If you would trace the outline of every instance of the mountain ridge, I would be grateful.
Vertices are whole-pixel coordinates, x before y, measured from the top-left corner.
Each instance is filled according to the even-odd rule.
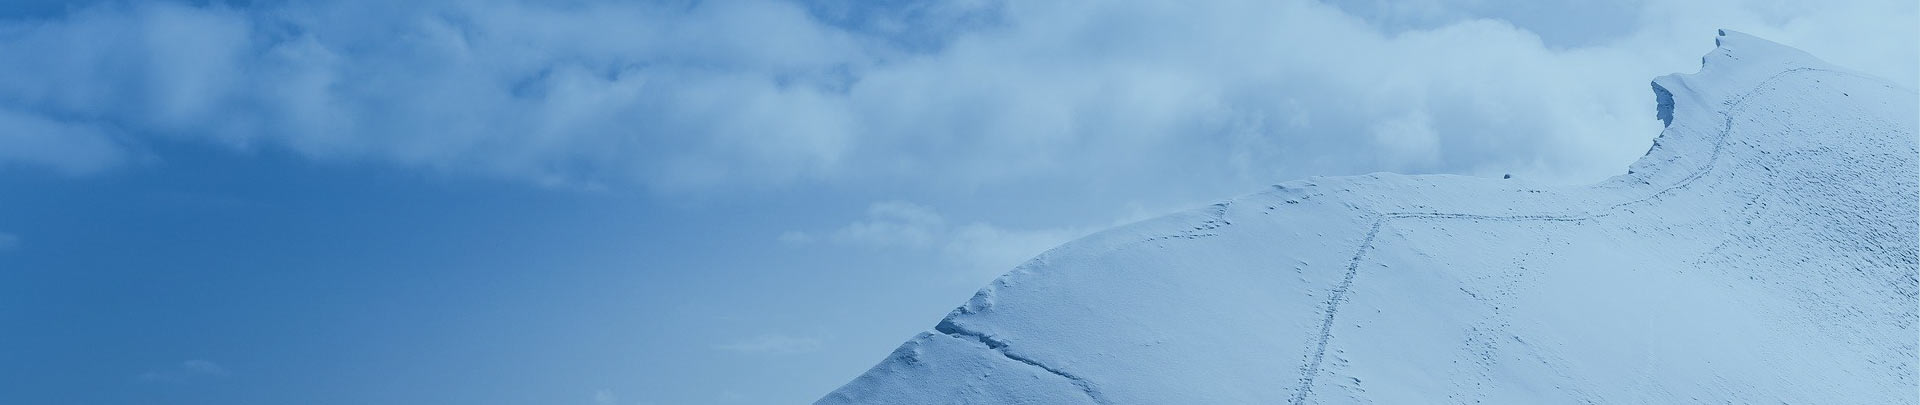
[[[1587,187],[1540,187],[1518,181],[1457,176],[1380,174],[1299,180],[1208,207],[1104,231],[1045,253],[996,280],[943,320],[819,403],[911,402],[920,403],[1398,402],[1412,400],[1605,401],[1874,399],[1911,402],[1914,372],[1916,196],[1913,92],[1826,64],[1800,51],[1723,29],[1698,73],[1669,75],[1653,80],[1657,116],[1667,127],[1627,173]],[[1742,373],[1711,363],[1781,366],[1785,360],[1754,354],[1772,351],[1797,359],[1828,356],[1843,363]],[[1729,330],[1778,332],[1773,341],[1729,336]],[[1778,269],[1799,264],[1840,273],[1811,275]],[[1865,383],[1832,379],[1833,374],[1867,374]],[[1741,350],[1695,351],[1716,341]],[[1654,324],[1684,333],[1656,337]],[[1772,239],[1753,230],[1787,230]],[[1829,131],[1858,138],[1811,137]],[[1586,287],[1619,289],[1599,296]]]

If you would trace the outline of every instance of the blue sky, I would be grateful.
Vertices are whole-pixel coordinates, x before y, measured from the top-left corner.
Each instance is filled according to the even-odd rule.
[[[1202,204],[1299,177],[1373,172],[1446,173],[1578,184],[1622,172],[1659,131],[1647,82],[1657,75],[1695,70],[1717,27],[1746,31],[1909,86],[1920,80],[1919,6],[1904,0],[1804,4],[1769,1],[1248,1],[1193,2],[810,1],[332,1],[28,1],[0,7],[0,177],[0,403],[458,403],[635,404],[807,402],[853,377],[1004,270],[1053,245],[1105,227]]]

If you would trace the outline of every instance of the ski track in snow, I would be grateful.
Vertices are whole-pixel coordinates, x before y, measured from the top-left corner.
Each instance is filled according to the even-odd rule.
[[[1723,124],[1710,150],[1708,160],[1687,176],[1671,185],[1641,198],[1611,205],[1595,211],[1566,214],[1491,215],[1462,213],[1424,212],[1398,212],[1376,213],[1369,229],[1347,265],[1342,279],[1329,294],[1325,306],[1325,312],[1318,333],[1304,362],[1300,367],[1302,373],[1298,386],[1288,403],[1297,405],[1309,403],[1316,377],[1320,374],[1327,348],[1332,338],[1332,331],[1341,304],[1345,302],[1366,255],[1374,246],[1377,234],[1387,222],[1398,219],[1419,220],[1448,220],[1457,219],[1511,222],[1542,221],[1575,222],[1611,216],[1626,207],[1647,202],[1687,187],[1710,172],[1718,162],[1733,125],[1734,117],[1742,112],[1746,100],[1751,96],[1761,92],[1778,79],[1793,74],[1811,71],[1817,71],[1863,77],[1853,73],[1835,70],[1803,67],[1782,71],[1771,76],[1730,102],[1727,109],[1721,112]]]
[[[1301,388],[1296,391],[1290,403],[1297,404],[1304,403],[1309,395],[1313,380],[1322,364],[1327,346],[1330,342],[1331,332],[1340,303],[1344,301],[1366,253],[1384,222],[1375,220],[1366,234],[1360,248],[1349,262],[1342,280],[1331,293],[1326,302],[1327,313],[1322,321],[1314,349],[1307,362],[1301,366],[1303,375],[1300,381]]]

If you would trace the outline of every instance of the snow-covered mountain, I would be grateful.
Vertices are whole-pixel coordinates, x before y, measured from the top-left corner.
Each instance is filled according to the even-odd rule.
[[[905,343],[870,371],[822,399],[819,404],[1025,403],[1050,404],[1296,403],[1913,403],[1920,398],[1916,379],[1920,193],[1914,91],[1827,64],[1799,51],[1735,32],[1723,32],[1698,73],[1654,80],[1658,117],[1669,125],[1628,174],[1586,187],[1553,187],[1485,177],[1377,175],[1299,180],[1212,206],[1103,232],[1056,248],[1002,276],[930,330]]]

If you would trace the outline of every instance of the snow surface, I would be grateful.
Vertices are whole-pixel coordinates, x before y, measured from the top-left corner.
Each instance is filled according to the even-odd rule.
[[[1302,180],[1200,209],[1106,231],[1046,252],[993,282],[931,330],[909,340],[875,367],[817,403],[1014,403],[1059,404],[1231,403],[1915,403],[1916,383],[1920,192],[1914,91],[1834,67],[1799,51],[1725,30],[1697,73],[1655,79],[1658,117],[1669,125],[1629,173],[1587,187],[1553,187],[1500,179],[1382,174]]]

